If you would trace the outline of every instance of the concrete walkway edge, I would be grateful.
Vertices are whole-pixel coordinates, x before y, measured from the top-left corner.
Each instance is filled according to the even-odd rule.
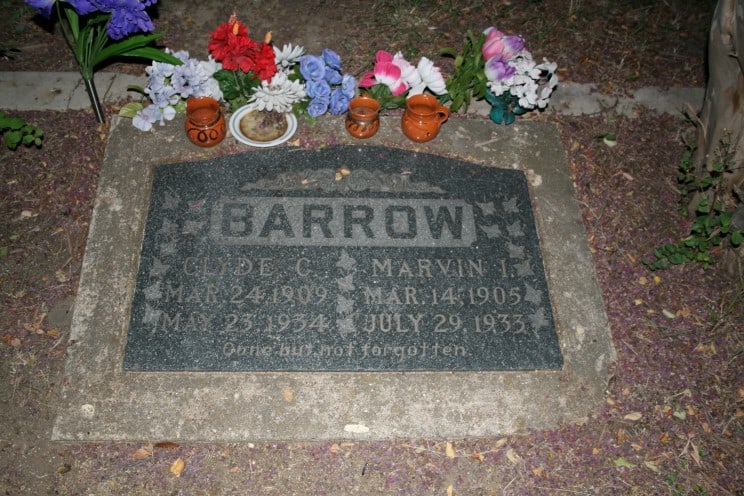
[[[687,113],[696,112],[701,108],[704,94],[704,88],[682,87],[664,89],[648,87],[635,90],[631,96],[616,96],[599,93],[596,84],[561,83],[552,96],[548,111],[570,116],[593,115],[612,110],[631,119],[638,108],[647,108],[659,113],[666,113],[682,118]],[[90,108],[90,101],[80,76],[77,72],[0,72],[0,109],[23,111],[53,110],[58,111]],[[139,76],[107,72],[95,73],[94,79],[99,96],[104,102],[120,102],[129,96],[138,97],[138,93],[127,90],[129,86],[145,86],[147,82],[145,75]],[[490,108],[486,101],[477,101],[472,104],[468,112],[487,116]]]

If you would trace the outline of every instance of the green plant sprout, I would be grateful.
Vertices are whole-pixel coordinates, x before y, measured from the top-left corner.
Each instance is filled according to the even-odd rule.
[[[41,147],[43,135],[42,130],[26,122],[23,118],[19,117],[7,116],[0,109],[0,135],[4,138],[6,146],[11,150],[15,150],[20,143],[28,147],[32,146]]]
[[[678,178],[681,188],[684,211],[689,196],[696,193],[704,194],[695,207],[695,217],[689,236],[675,243],[666,244],[654,250],[652,260],[646,259],[642,262],[652,270],[666,269],[670,265],[676,265],[692,261],[698,262],[707,270],[714,262],[713,253],[726,246],[739,247],[744,241],[744,230],[732,225],[733,210],[727,210],[724,204],[725,175],[732,171],[732,159],[731,146],[726,138],[719,145],[719,158],[698,177],[692,157],[696,147],[689,144],[680,164]]]

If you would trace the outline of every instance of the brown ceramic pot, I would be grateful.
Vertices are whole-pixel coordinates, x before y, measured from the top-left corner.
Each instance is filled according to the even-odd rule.
[[[378,131],[380,124],[379,116],[380,108],[379,102],[373,98],[364,95],[353,98],[350,102],[345,125],[348,132],[353,136],[357,138],[364,139],[371,137]]]
[[[216,145],[222,141],[226,134],[226,123],[218,101],[210,97],[192,97],[187,99],[185,128],[188,138],[195,144],[202,147],[210,147]]]
[[[410,139],[416,142],[425,142],[431,140],[436,137],[442,124],[449,118],[449,109],[438,102],[437,98],[431,95],[419,94],[408,98],[406,102],[406,109],[403,114],[401,123],[403,133]]]

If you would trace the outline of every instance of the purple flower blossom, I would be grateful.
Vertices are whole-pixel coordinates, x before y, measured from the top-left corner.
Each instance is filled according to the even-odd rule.
[[[502,81],[512,76],[516,73],[516,69],[503,60],[499,56],[495,56],[487,61],[484,70],[486,76],[489,81]]]
[[[74,9],[79,15],[86,15],[96,11],[99,8],[95,0],[91,1],[87,0],[68,0],[68,2]]]
[[[145,10],[145,5],[140,3],[135,0],[126,0],[122,2],[107,0],[112,4],[116,6],[111,12],[111,18],[107,26],[107,32],[111,38],[115,40],[122,39],[133,33],[142,32],[149,32],[154,30],[154,26],[149,16]]]
[[[300,72],[307,81],[319,81],[324,77],[325,71],[325,63],[322,57],[311,55],[305,55],[300,60]]]

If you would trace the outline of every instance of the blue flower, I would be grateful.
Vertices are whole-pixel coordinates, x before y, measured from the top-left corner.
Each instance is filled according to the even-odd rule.
[[[26,3],[32,7],[37,10],[37,12],[45,17],[49,18],[51,14],[51,9],[56,0],[26,0]]]
[[[330,95],[331,91],[330,85],[326,81],[322,79],[318,81],[308,81],[306,84],[306,91],[307,95],[311,98],[315,98],[319,97],[327,99]]]
[[[311,55],[305,55],[300,60],[300,72],[306,81],[318,81],[323,78],[325,71],[325,63],[322,57]]]
[[[334,115],[339,115],[345,113],[348,109],[350,98],[340,89],[336,89],[331,93],[330,100],[330,113]]]
[[[316,118],[324,114],[328,110],[329,102],[329,98],[325,97],[319,97],[311,100],[307,110],[309,115],[314,118]]]
[[[324,75],[324,79],[331,85],[336,85],[341,84],[342,80],[342,76],[340,72],[326,65],[326,67]]]
[[[340,57],[337,53],[330,49],[322,49],[322,57],[325,63],[332,68],[338,71],[342,70],[341,69],[341,61]]]
[[[357,83],[356,78],[348,74],[343,76],[341,83],[341,88],[345,95],[350,99],[354,97],[356,90]]]

